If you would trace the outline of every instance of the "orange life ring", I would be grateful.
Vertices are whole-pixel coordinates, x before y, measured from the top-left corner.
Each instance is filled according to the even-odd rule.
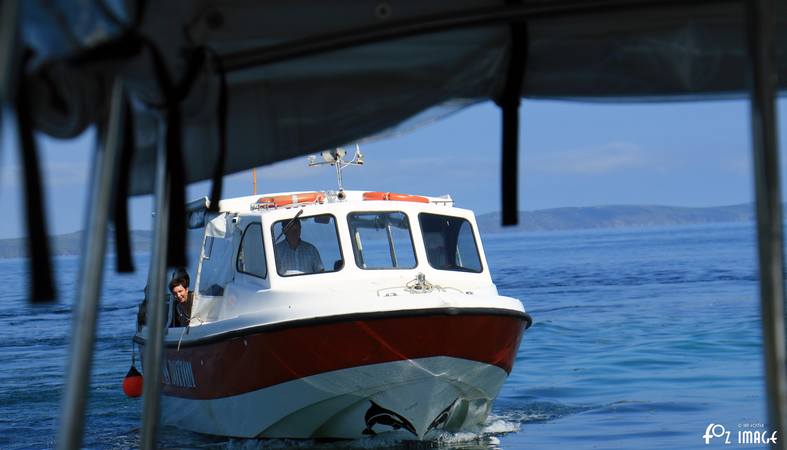
[[[367,201],[380,200],[387,200],[387,193],[383,192],[365,192],[363,195],[363,200]]]
[[[308,193],[290,194],[266,197],[262,197],[257,200],[258,206],[264,208],[279,207],[296,204],[322,203],[325,199],[325,194],[318,192],[310,192]]]
[[[400,201],[404,201],[424,203],[429,203],[428,198],[421,196],[406,194],[387,192],[365,192],[363,195],[363,200],[372,201],[377,200]]]

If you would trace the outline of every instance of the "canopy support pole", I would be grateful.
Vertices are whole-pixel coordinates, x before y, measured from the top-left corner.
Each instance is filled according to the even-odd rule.
[[[518,178],[519,128],[520,123],[519,112],[529,47],[527,22],[515,22],[510,24],[511,41],[506,79],[502,94],[496,101],[502,112],[502,142],[501,165],[501,202],[502,226],[518,225]]]
[[[142,426],[140,444],[141,449],[156,449],[157,431],[160,415],[160,401],[164,340],[166,328],[166,303],[161,297],[166,291],[167,253],[167,245],[169,237],[169,227],[171,176],[167,164],[166,131],[167,125],[162,118],[160,125],[156,170],[154,236],[152,245],[150,271],[148,279],[149,295],[147,306],[147,333],[144,351],[143,367],[144,371]]]
[[[777,79],[774,62],[775,49],[774,40],[774,23],[775,9],[773,0],[755,0],[745,2],[748,14],[748,33],[750,60],[749,66],[752,139],[756,201],[763,345],[765,364],[766,392],[770,431],[779,431],[778,443],[772,443],[772,448],[785,448],[783,432],[787,431],[785,409],[787,394],[787,378],[785,370],[784,287],[784,270],[781,187],[780,186],[775,103],[774,99]]]
[[[62,403],[61,421],[59,430],[58,449],[76,449],[81,447],[92,361],[104,265],[110,210],[115,184],[119,171],[119,150],[122,140],[124,113],[124,97],[122,81],[116,80],[113,86],[110,117],[103,145],[97,145],[96,155],[85,226],[80,274],[80,280],[73,317],[73,337],[69,351],[70,361]]]

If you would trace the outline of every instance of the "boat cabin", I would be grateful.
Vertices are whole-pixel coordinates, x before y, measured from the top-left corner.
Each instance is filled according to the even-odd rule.
[[[265,315],[269,320],[290,319],[292,315],[315,316],[342,312],[385,309],[389,307],[416,307],[431,294],[429,303],[454,304],[457,297],[469,297],[481,292],[497,295],[488,270],[473,211],[454,207],[451,197],[426,197],[393,193],[354,191],[265,194],[221,201],[219,215],[206,216],[204,209],[190,210],[190,223],[205,228],[195,278],[191,327],[239,317]]]

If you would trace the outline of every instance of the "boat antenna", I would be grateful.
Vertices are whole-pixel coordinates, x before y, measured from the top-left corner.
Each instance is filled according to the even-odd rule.
[[[339,147],[333,150],[327,150],[320,152],[324,161],[318,161],[315,155],[308,156],[308,163],[309,167],[324,165],[330,165],[335,166],[337,179],[339,190],[339,199],[344,197],[344,190],[343,185],[342,170],[347,167],[353,165],[364,165],[364,157],[360,150],[360,146],[356,144],[356,149],[352,160],[348,161],[343,160],[347,153],[343,147]]]

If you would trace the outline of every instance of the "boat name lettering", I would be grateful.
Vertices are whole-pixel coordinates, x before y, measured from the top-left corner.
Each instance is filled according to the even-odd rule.
[[[166,384],[180,387],[191,388],[196,387],[195,379],[193,373],[191,362],[182,360],[166,360],[166,362],[162,368],[162,372],[163,383]]]

